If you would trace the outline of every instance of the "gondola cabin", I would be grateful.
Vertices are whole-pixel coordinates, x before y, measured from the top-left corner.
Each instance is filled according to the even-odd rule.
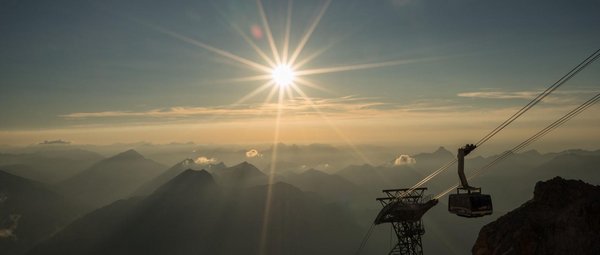
[[[468,189],[458,188],[456,194],[452,194],[449,196],[448,209],[449,212],[458,215],[458,216],[471,218],[476,217],[481,217],[487,215],[491,215],[493,211],[491,196],[487,194],[482,194],[480,189]]]
[[[464,173],[464,162],[465,156],[475,149],[476,145],[472,144],[468,144],[458,149],[457,159],[458,163],[458,174],[460,182],[460,185],[457,189],[457,193],[449,195],[448,211],[462,217],[480,217],[492,214],[493,210],[491,196],[486,194],[481,194],[481,188],[471,187]]]

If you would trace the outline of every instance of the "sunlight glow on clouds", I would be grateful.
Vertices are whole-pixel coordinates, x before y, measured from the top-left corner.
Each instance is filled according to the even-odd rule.
[[[533,90],[529,91],[486,91],[466,92],[458,93],[457,96],[460,97],[471,98],[494,99],[502,100],[507,99],[514,99],[531,100],[538,96],[543,90]],[[547,103],[559,104],[580,103],[597,92],[594,88],[588,90],[582,89],[580,90],[560,90],[553,92],[553,94],[542,100]]]
[[[252,149],[246,152],[246,157],[249,158],[254,158],[259,157],[259,158],[263,156],[257,149]]]
[[[395,159],[394,164],[394,165],[398,166],[405,165],[411,165],[416,164],[416,159],[408,155],[400,155],[399,157]]]
[[[196,164],[202,165],[206,165],[213,164],[217,163],[217,159],[215,158],[210,158],[202,156],[200,157],[199,157],[194,160]]]
[[[144,111],[115,111],[93,112],[77,112],[58,116],[65,119],[89,119],[112,118],[127,118],[136,117],[159,118],[177,118],[197,116],[242,117],[255,117],[260,115],[271,117],[277,113],[278,109],[283,109],[287,115],[292,115],[296,114],[303,115],[316,115],[314,109],[315,107],[321,111],[342,114],[344,113],[354,115],[368,112],[379,106],[386,105],[381,102],[372,101],[367,98],[362,98],[348,96],[344,97],[328,99],[316,98],[312,98],[312,105],[306,100],[297,98],[289,100],[284,106],[274,103],[232,107],[223,106],[209,107],[184,107],[180,106],[167,108],[155,109]]]

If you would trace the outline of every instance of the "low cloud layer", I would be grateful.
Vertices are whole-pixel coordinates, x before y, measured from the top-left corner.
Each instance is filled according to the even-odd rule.
[[[281,105],[273,103],[252,105],[244,105],[232,107],[228,106],[195,107],[179,106],[164,108],[152,109],[144,111],[112,111],[90,112],[78,112],[61,115],[59,117],[72,120],[83,119],[118,118],[182,118],[197,117],[218,116],[222,117],[226,116],[235,118],[263,116],[274,116],[281,107],[286,114],[297,115],[318,115],[317,111],[339,114],[348,114],[352,115],[361,113],[366,114],[371,111],[379,108],[385,103],[373,101],[371,98],[362,98],[350,96],[335,98],[297,98],[288,100],[285,105]]]
[[[216,158],[210,158],[202,156],[200,156],[194,160],[195,163],[201,165],[205,165],[214,164],[218,162]]]
[[[468,92],[458,93],[457,96],[462,97],[471,98],[494,99],[504,100],[508,99],[512,99],[531,100],[537,97],[540,93],[544,92],[541,90],[533,90],[529,91],[482,91]],[[578,90],[569,90],[555,91],[544,99],[545,102],[558,104],[563,103],[567,104],[570,103],[582,101],[582,99],[590,97],[594,94],[597,93],[596,90],[591,90],[582,89]]]
[[[399,157],[395,159],[394,164],[394,165],[398,166],[405,165],[411,165],[416,164],[416,159],[408,155],[400,155]]]
[[[65,145],[72,144],[70,143],[72,142],[59,139],[60,140],[43,140],[45,141],[38,143],[41,145]]]
[[[460,97],[479,98],[496,99],[532,99],[536,97],[540,92],[528,91],[506,92],[496,91],[484,91],[480,92],[465,92],[456,94]]]
[[[263,156],[257,149],[250,149],[250,150],[246,152],[246,157],[249,158],[255,158],[259,157],[259,158]]]

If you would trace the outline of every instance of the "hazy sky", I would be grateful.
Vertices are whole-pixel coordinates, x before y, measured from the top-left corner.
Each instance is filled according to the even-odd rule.
[[[190,1],[69,1],[65,0],[47,1],[7,0],[0,3],[0,144],[28,144],[50,139],[65,139],[76,143],[151,142],[192,141],[200,143],[261,143],[273,140],[278,106],[277,93],[265,104],[270,87],[239,104],[234,104],[266,82],[262,81],[237,81],[236,78],[267,74],[229,57],[229,53],[263,65],[269,65],[241,34],[272,58],[268,35],[254,0]],[[600,1],[382,0],[337,0],[331,2],[299,56],[298,61],[322,52],[304,66],[303,70],[347,66],[357,70],[303,76],[323,90],[297,84],[311,100],[315,107],[295,91],[281,103],[280,141],[304,143],[323,142],[342,143],[453,144],[476,141],[568,71],[600,46]],[[500,149],[526,138],[600,91],[600,63],[595,63],[508,129],[496,142]],[[539,146],[599,147],[600,106],[594,106],[545,140]],[[291,8],[290,52],[294,51],[327,2],[314,0],[295,0]],[[263,5],[279,54],[283,53],[288,0],[263,0]]]

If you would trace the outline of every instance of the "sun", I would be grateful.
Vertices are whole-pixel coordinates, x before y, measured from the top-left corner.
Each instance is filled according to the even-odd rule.
[[[268,106],[276,106],[275,127],[268,184],[274,183],[277,159],[278,144],[280,143],[280,125],[287,100],[292,103],[302,100],[316,112],[352,149],[357,156],[361,158],[367,163],[372,163],[358,149],[333,123],[320,109],[318,104],[314,101],[304,92],[304,88],[316,89],[329,94],[337,94],[311,81],[311,76],[394,66],[412,63],[429,59],[398,59],[379,62],[362,63],[321,67],[307,67],[314,60],[334,45],[332,44],[306,55],[305,47],[316,29],[322,17],[333,0],[324,0],[316,16],[310,21],[308,26],[297,42],[294,49],[290,48],[292,12],[292,0],[288,0],[288,8],[284,27],[282,44],[278,46],[272,32],[261,0],[256,0],[260,19],[262,24],[257,28],[261,36],[250,37],[240,26],[230,21],[231,25],[261,60],[250,59],[220,48],[215,47],[198,40],[158,26],[150,26],[151,28],[174,38],[211,52],[256,72],[250,76],[229,79],[222,81],[228,83],[255,82],[260,81],[262,84],[231,105],[231,107],[241,107],[243,103],[265,91],[269,91],[263,104],[266,109],[273,109]],[[263,227],[261,235],[260,254],[266,249],[271,203],[273,191],[270,184],[266,194],[267,198],[263,218]],[[258,42],[266,42],[271,52],[265,52]],[[277,101],[273,105],[272,98],[277,95]],[[264,36],[265,40],[259,40]]]
[[[271,77],[274,84],[282,88],[290,86],[294,82],[295,74],[295,73],[292,67],[286,64],[281,64],[273,68],[271,73]]]

